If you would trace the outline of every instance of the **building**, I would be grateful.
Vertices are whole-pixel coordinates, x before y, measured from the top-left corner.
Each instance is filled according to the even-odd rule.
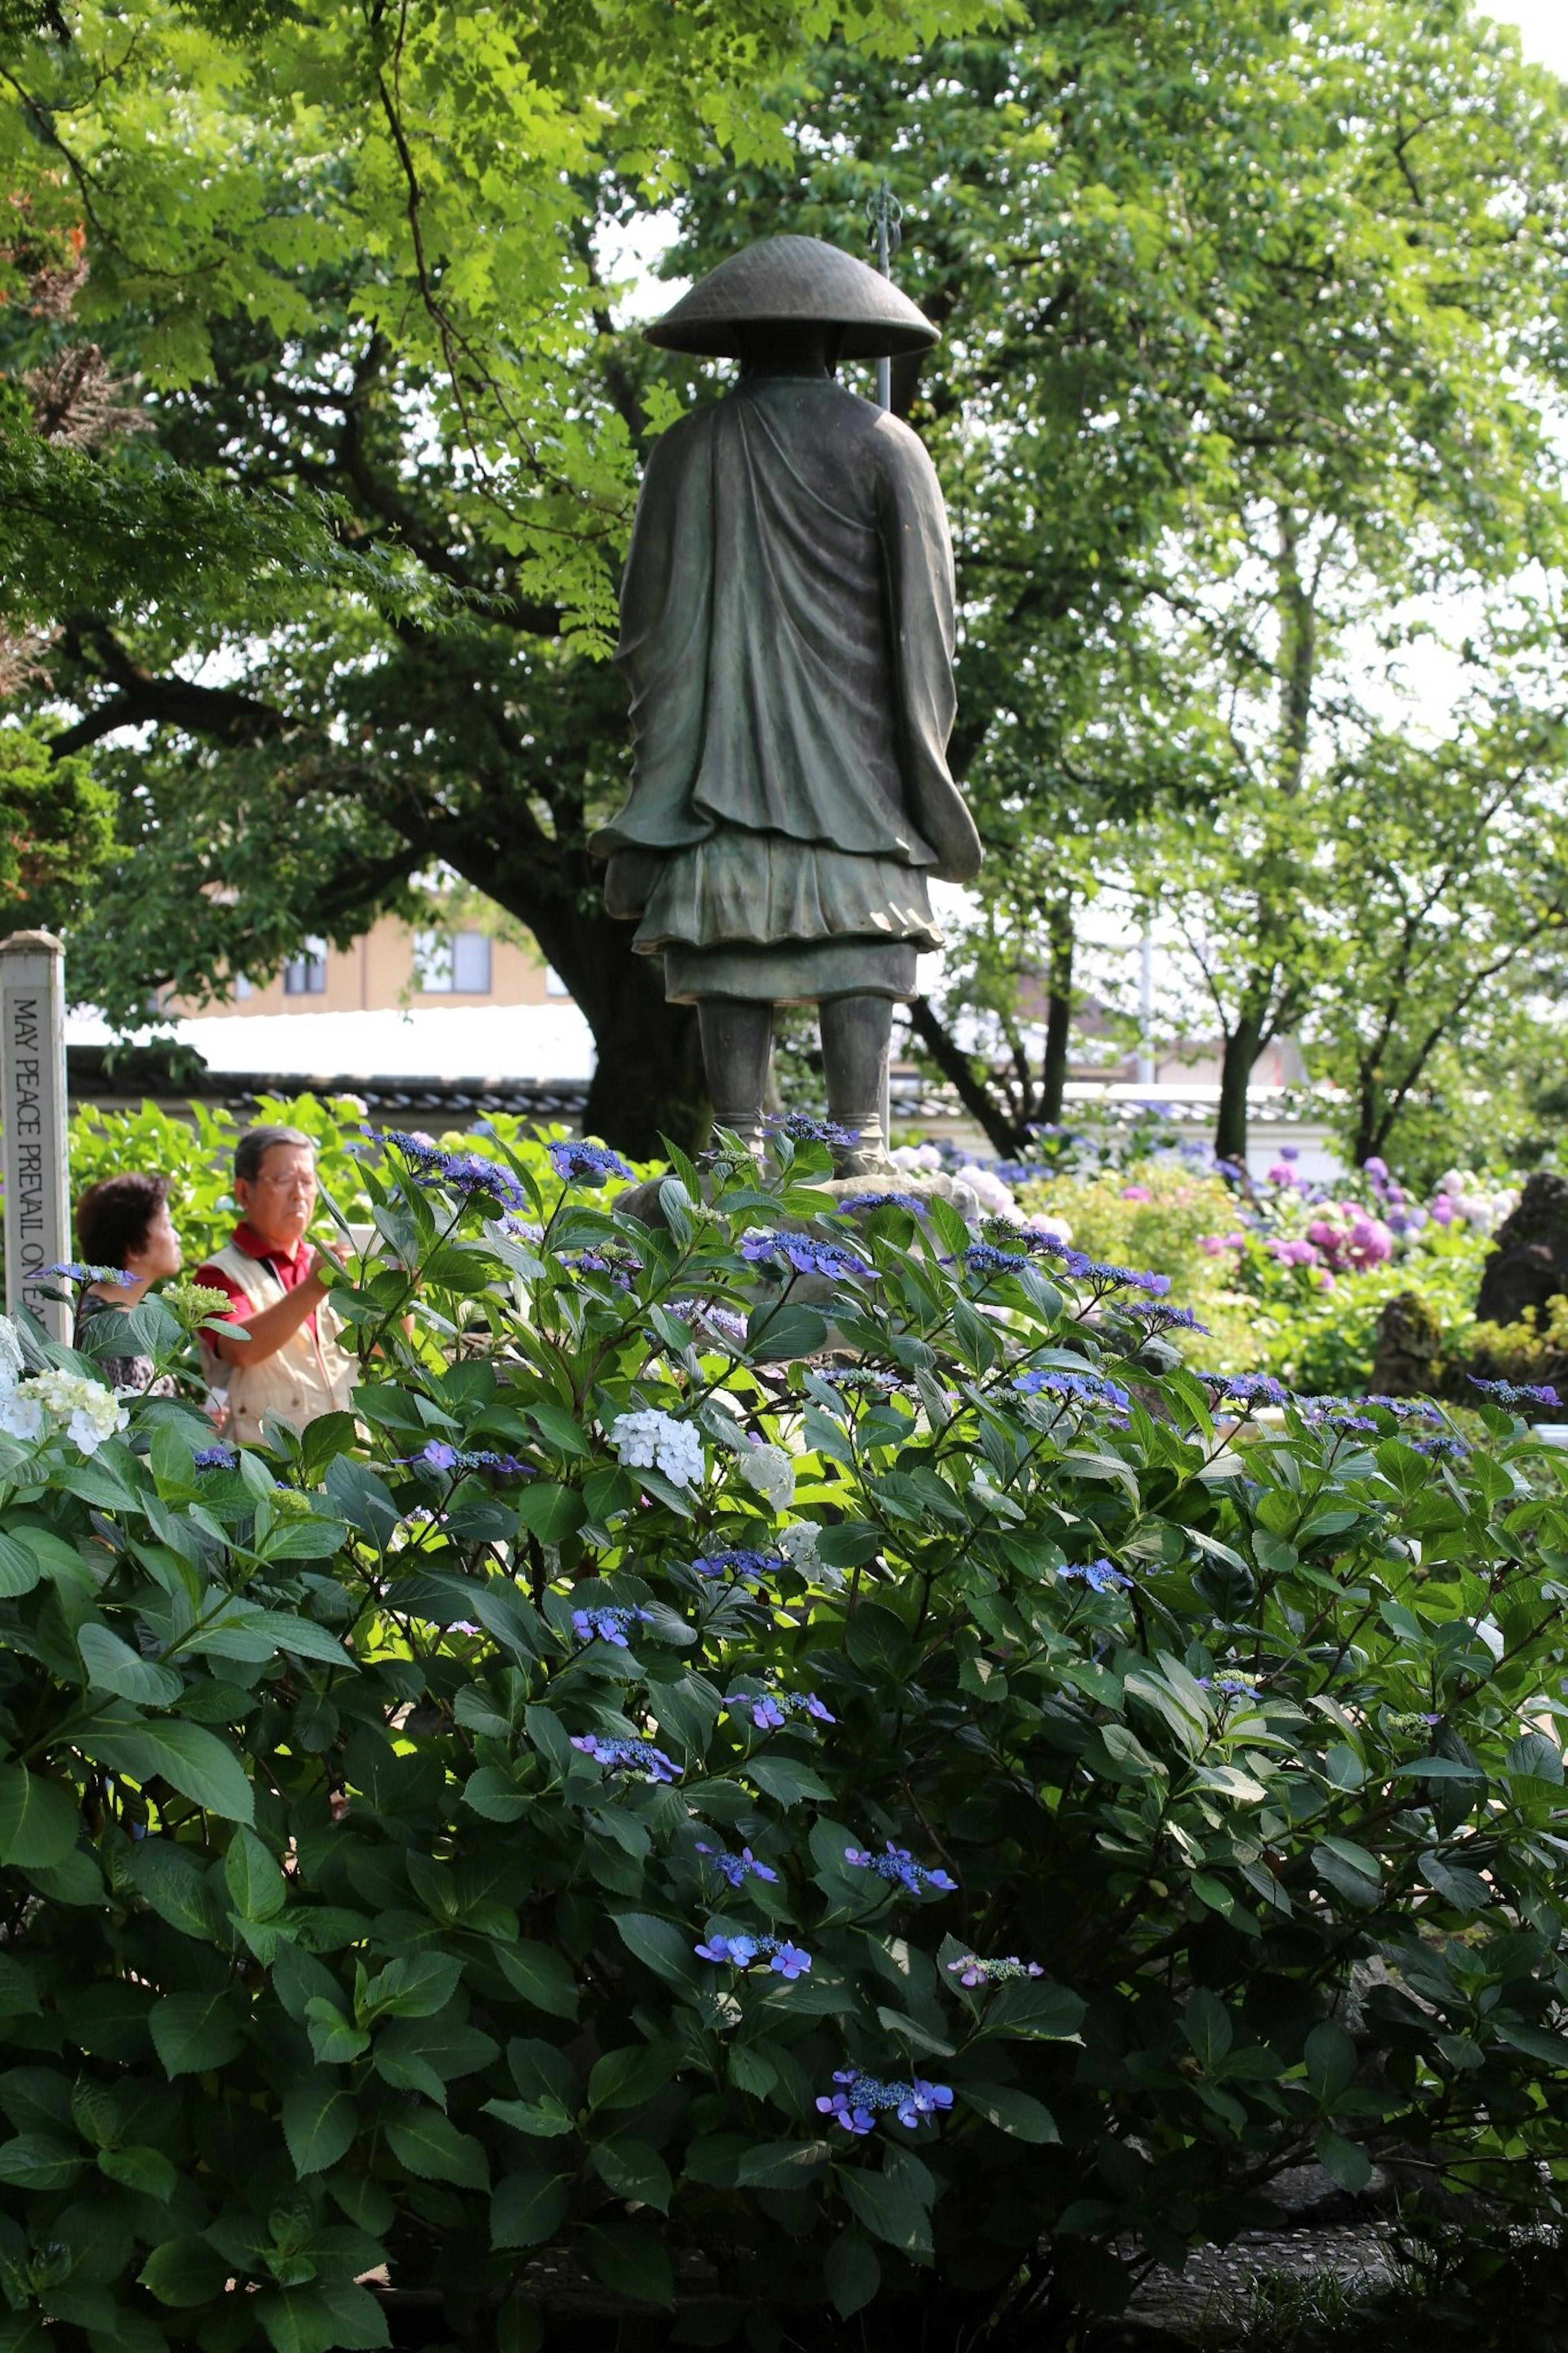
[[[180,1020],[251,1019],[279,1016],[307,1017],[363,1012],[396,1012],[484,1006],[521,1007],[569,1003],[569,993],[535,950],[477,929],[453,932],[416,929],[388,914],[344,950],[331,949],[323,941],[311,941],[271,982],[258,985],[241,976],[228,1003],[199,1005],[172,997],[162,1009]]]

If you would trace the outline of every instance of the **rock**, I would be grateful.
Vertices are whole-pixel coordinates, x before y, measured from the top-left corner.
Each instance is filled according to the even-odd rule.
[[[1568,1294],[1568,1179],[1547,1171],[1530,1176],[1518,1204],[1500,1229],[1483,1271],[1476,1309],[1478,1321],[1508,1324],[1521,1322],[1531,1310],[1543,1311],[1552,1298]]]
[[[1373,1395],[1403,1397],[1431,1396],[1440,1391],[1445,1369],[1440,1324],[1432,1311],[1415,1293],[1402,1292],[1386,1302],[1377,1324],[1374,1359],[1368,1386]]]

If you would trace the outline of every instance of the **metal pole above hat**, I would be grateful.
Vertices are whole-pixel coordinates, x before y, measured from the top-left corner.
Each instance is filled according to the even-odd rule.
[[[867,212],[877,268],[883,278],[890,281],[890,264],[901,243],[902,207],[893,195],[886,178],[867,202]],[[877,403],[885,412],[891,409],[891,373],[889,357],[884,354],[877,360]]]

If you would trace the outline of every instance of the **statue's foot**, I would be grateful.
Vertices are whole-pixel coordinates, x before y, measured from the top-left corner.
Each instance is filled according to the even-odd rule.
[[[892,1165],[878,1113],[847,1114],[832,1113],[832,1124],[854,1140],[834,1146],[835,1175],[841,1179],[884,1176],[892,1174]]]

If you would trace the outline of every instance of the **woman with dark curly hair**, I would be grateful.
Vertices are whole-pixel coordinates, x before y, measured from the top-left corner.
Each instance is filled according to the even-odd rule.
[[[93,1320],[110,1310],[130,1311],[154,1282],[179,1272],[183,1261],[181,1245],[169,1214],[167,1176],[130,1172],[100,1180],[85,1191],[77,1203],[75,1216],[78,1242],[83,1260],[105,1271],[102,1277],[83,1288],[77,1308],[74,1345],[79,1348]],[[99,1361],[102,1379],[115,1388],[166,1397],[177,1394],[177,1385],[171,1374],[155,1377],[153,1360],[142,1355],[101,1356]]]

